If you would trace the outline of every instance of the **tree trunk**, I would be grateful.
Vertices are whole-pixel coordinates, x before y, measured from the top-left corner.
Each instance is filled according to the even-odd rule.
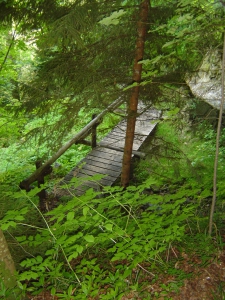
[[[225,33],[224,31],[223,38],[224,38],[223,45],[223,49],[222,68],[222,74],[221,93],[221,100],[219,116],[217,128],[216,148],[214,163],[213,186],[213,196],[211,206],[209,221],[209,234],[211,237],[213,224],[213,219],[216,201],[217,193],[217,173],[219,157],[220,143],[220,138],[222,123],[223,114],[225,99],[224,95],[225,91]]]
[[[10,253],[7,242],[1,229],[0,230],[0,279],[3,283],[5,288],[12,291],[16,285],[16,279],[15,274],[16,270],[15,267],[14,262]],[[13,295],[9,295],[3,299],[16,299],[14,295],[12,294]]]
[[[133,145],[137,112],[139,92],[140,87],[139,85],[141,81],[142,66],[139,62],[143,59],[144,51],[144,47],[147,30],[147,24],[149,8],[149,0],[144,0],[140,5],[140,18],[137,27],[138,35],[136,43],[136,51],[133,70],[133,82],[138,84],[132,88],[131,96],[128,107],[128,115],[125,142],[123,160],[121,179],[121,184],[123,187],[127,187],[129,183],[130,177],[131,164]]]

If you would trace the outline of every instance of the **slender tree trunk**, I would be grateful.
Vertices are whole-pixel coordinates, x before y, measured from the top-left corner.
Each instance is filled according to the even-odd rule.
[[[137,112],[139,92],[140,87],[139,84],[141,82],[142,64],[138,63],[143,59],[144,51],[144,47],[147,30],[147,24],[149,8],[149,0],[144,0],[140,5],[140,17],[137,26],[138,35],[136,43],[136,51],[133,70],[133,83],[137,83],[137,86],[133,87],[131,96],[128,107],[128,115],[125,142],[123,160],[121,179],[121,184],[123,187],[127,187],[129,183],[130,178],[131,162],[133,146],[134,137]]]
[[[222,65],[222,74],[221,93],[221,102],[219,116],[217,130],[216,146],[216,150],[214,164],[213,186],[213,196],[212,201],[210,214],[209,221],[209,235],[211,235],[212,234],[213,218],[215,208],[217,193],[217,172],[218,166],[219,150],[219,146],[221,129],[222,119],[224,107],[225,98],[224,96],[225,88],[224,90],[225,80],[225,31],[224,34],[223,54]]]
[[[15,267],[14,262],[10,253],[7,242],[1,229],[0,230],[0,279],[3,281],[5,288],[13,291],[13,289],[16,285],[16,279],[15,274],[16,270]],[[3,299],[16,299],[14,295],[10,295]]]

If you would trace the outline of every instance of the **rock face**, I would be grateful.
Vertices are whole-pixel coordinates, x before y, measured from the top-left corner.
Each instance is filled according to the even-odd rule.
[[[200,66],[199,70],[195,76],[193,76],[186,81],[192,92],[195,97],[205,101],[213,107],[220,110],[221,96],[222,96],[221,92],[222,64],[222,59],[221,54],[218,50],[214,50],[208,53],[204,59],[201,66]],[[224,108],[225,111],[225,105]]]

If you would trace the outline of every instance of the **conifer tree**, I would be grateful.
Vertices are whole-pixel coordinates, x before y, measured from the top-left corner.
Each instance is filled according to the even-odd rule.
[[[140,19],[137,25],[137,31],[138,37],[137,37],[135,58],[134,62],[133,75],[133,81],[136,85],[132,89],[131,97],[129,102],[128,109],[128,113],[126,134],[123,161],[121,179],[121,184],[124,188],[128,185],[130,177],[131,162],[133,145],[137,112],[139,93],[140,86],[141,80],[142,66],[141,61],[144,55],[144,50],[145,40],[147,32],[147,24],[149,12],[149,0],[144,0],[140,5]]]
[[[120,16],[123,21],[123,26],[118,26],[113,24],[109,26],[99,23],[105,16],[110,15],[113,9],[117,10],[116,1],[106,5],[91,1],[87,1],[83,4],[75,4],[68,13],[51,24],[48,30],[37,40],[38,50],[37,54],[39,62],[38,67],[34,70],[37,75],[29,82],[25,82],[23,86],[23,107],[27,113],[34,113],[43,117],[49,114],[56,114],[61,116],[60,120],[48,129],[50,133],[58,131],[58,137],[63,136],[76,124],[78,115],[80,109],[90,109],[95,108],[97,112],[104,108],[124,93],[125,97],[127,92],[122,93],[122,87],[130,82],[130,67],[132,63],[132,54],[133,50],[131,45],[133,45],[135,28],[131,19],[136,17],[128,9],[124,8],[124,16]],[[47,126],[41,129],[46,132]]]

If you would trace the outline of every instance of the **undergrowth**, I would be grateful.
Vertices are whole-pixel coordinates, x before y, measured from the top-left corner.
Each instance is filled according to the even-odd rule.
[[[74,197],[64,205],[60,205],[55,209],[42,216],[43,220],[42,226],[36,227],[36,233],[31,235],[23,235],[16,238],[20,245],[41,249],[45,249],[44,253],[24,260],[20,263],[24,270],[19,274],[20,282],[29,282],[25,290],[37,293],[46,287],[63,299],[62,290],[74,291],[70,299],[86,299],[102,293],[101,299],[113,299],[112,294],[118,299],[124,294],[128,287],[125,279],[130,276],[135,268],[139,269],[154,278],[154,268],[165,265],[162,255],[174,241],[181,241],[186,231],[186,220],[192,217],[195,209],[195,204],[186,203],[187,190],[178,190],[175,194],[157,195],[146,194],[145,189],[156,183],[152,179],[137,187],[130,187],[125,191],[117,187],[104,190],[105,196],[104,200],[96,198],[99,194],[90,189],[85,195],[80,197]],[[16,220],[21,220],[28,209],[27,206],[17,211],[8,211],[1,222],[2,229],[7,230],[9,226],[16,226]],[[28,201],[32,202],[33,190],[27,197]],[[17,226],[34,226],[23,222]],[[142,263],[148,264],[147,268],[143,267]],[[21,198],[21,192],[16,195]]]
[[[11,243],[12,252],[18,264],[18,289],[21,293],[21,297],[27,293],[38,294],[43,290],[48,290],[59,299],[120,299],[131,291],[144,299],[151,299],[167,295],[171,291],[179,291],[184,279],[190,277],[191,273],[177,267],[186,260],[192,264],[196,264],[196,256],[199,265],[206,266],[224,246],[223,233],[224,190],[223,171],[224,150],[221,148],[217,209],[215,214],[214,239],[207,236],[208,214],[212,194],[211,169],[211,160],[214,149],[214,136],[212,129],[206,130],[204,140],[186,135],[180,136],[167,124],[161,124],[149,149],[154,154],[138,164],[133,180],[133,185],[124,190],[119,187],[103,188],[101,192],[96,192],[91,189],[87,191],[85,195],[78,197],[71,192],[71,197],[54,209],[44,214],[39,211],[36,195],[38,188],[31,190],[28,194],[22,191],[17,192],[16,185],[9,191],[6,183],[1,195],[9,201],[1,215],[1,226]],[[173,282],[168,284],[162,283],[161,292],[146,293],[146,287],[161,279],[162,274],[173,277]],[[71,183],[72,187],[77,183],[75,179]],[[96,182],[97,178],[87,178]],[[13,210],[8,208],[13,207],[13,200],[15,204]]]

